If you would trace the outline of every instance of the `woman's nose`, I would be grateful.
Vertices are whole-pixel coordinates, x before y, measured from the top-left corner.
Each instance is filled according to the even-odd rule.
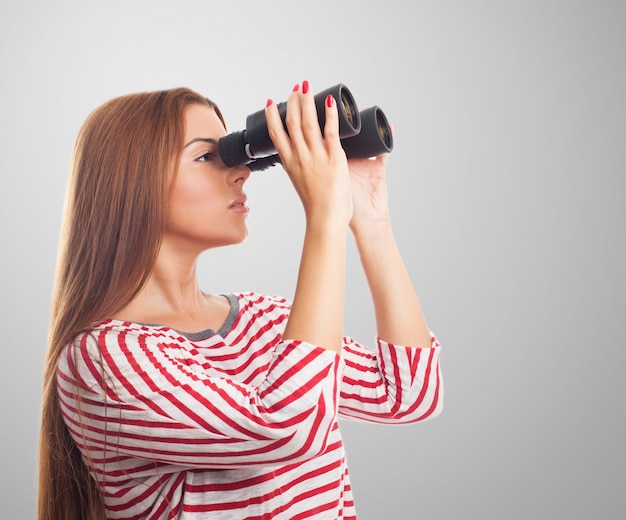
[[[247,166],[238,166],[230,168],[227,178],[228,183],[234,185],[239,183],[243,184],[249,178],[251,171]]]

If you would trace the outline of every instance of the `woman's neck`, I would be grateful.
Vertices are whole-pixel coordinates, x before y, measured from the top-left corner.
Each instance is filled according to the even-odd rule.
[[[194,332],[211,328],[217,330],[223,323],[230,310],[230,304],[226,298],[203,293],[199,286],[196,275],[196,261],[187,261],[179,255],[168,254],[162,249],[147,282],[142,289],[129,304],[117,313],[115,319],[140,323],[158,324],[188,332]]]

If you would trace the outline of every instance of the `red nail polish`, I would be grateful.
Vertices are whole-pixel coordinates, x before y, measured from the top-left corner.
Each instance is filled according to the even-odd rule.
[[[268,98],[266,104],[266,108],[270,106],[271,104],[272,106],[273,100],[269,98]]]
[[[327,95],[326,102],[327,107],[330,108],[333,106],[334,102],[334,98],[331,94]]]
[[[297,84],[293,87],[293,90],[291,91],[296,92],[299,90],[300,86],[301,85]]]
[[[309,88],[309,83],[306,79],[302,84],[302,93],[305,94],[308,92]]]

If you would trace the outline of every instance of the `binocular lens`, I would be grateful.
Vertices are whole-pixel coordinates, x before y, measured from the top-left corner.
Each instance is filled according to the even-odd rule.
[[[359,133],[361,126],[360,112],[354,98],[349,90],[345,85],[341,83],[318,93],[314,97],[320,128],[323,129],[325,124],[325,107],[327,95],[331,95],[336,100],[337,104],[339,120],[339,132],[341,138],[351,137]]]
[[[358,110],[354,103],[354,99],[350,96],[346,95],[345,89],[341,89],[340,94],[340,101],[346,114],[347,119],[350,125],[355,128],[357,127],[357,118]]]
[[[348,158],[365,158],[377,156],[391,152],[393,145],[393,137],[390,126],[386,117],[381,109],[377,106],[373,106],[360,112],[360,118],[362,123],[360,132],[356,135],[342,140],[341,143]]]
[[[388,122],[381,111],[376,111],[376,124],[378,131],[379,135],[385,146],[391,150],[392,146],[392,139],[391,130],[389,126]]]

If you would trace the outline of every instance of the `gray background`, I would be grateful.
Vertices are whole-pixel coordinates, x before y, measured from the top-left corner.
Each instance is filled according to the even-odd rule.
[[[222,107],[231,130],[242,128],[248,113],[262,108],[267,97],[284,101],[293,84],[308,78],[314,91],[345,82],[361,105],[379,104],[397,127],[394,151],[389,160],[389,183],[397,236],[430,324],[444,346],[445,410],[436,420],[412,427],[382,427],[343,423],[360,518],[499,519],[623,518],[625,514],[624,384],[625,244],[624,176],[626,163],[626,3],[621,1],[275,1],[3,1],[0,10],[1,330],[0,396],[2,409],[0,497],[3,518],[26,519],[35,516],[36,464],[41,378],[51,288],[66,177],[74,138],[88,112],[111,97],[133,91],[189,86],[211,97]],[[282,171],[278,168],[254,175],[248,184],[251,235],[246,244],[205,254],[201,261],[202,285],[208,291],[255,290],[292,296],[302,233],[302,211]],[[364,281],[351,248],[346,331],[370,344],[374,329]]]

